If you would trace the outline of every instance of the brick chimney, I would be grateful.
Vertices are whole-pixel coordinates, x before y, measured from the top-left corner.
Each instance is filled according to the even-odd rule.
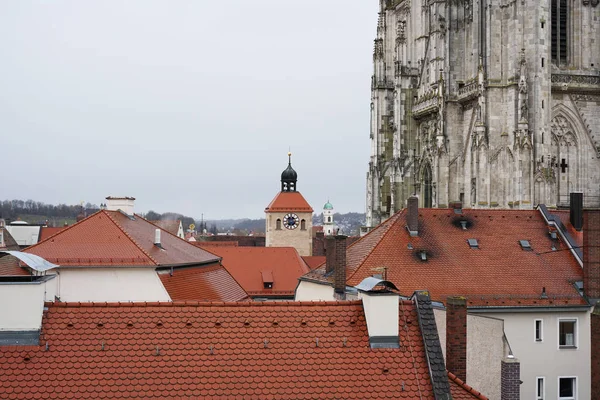
[[[346,286],[346,235],[336,235],[334,236],[325,236],[326,246],[326,273],[333,273],[334,277],[334,290],[336,294],[344,294]]]
[[[313,256],[325,256],[326,254],[325,249],[325,245],[324,232],[316,232],[316,233],[315,237],[311,240],[313,240]]]
[[[467,382],[467,317],[466,297],[451,296],[447,298],[446,307],[446,368],[464,382]]]
[[[418,212],[419,214],[418,205],[418,198],[414,196],[410,196],[407,201],[407,218],[406,216],[407,224],[407,228],[411,237],[418,236]]]
[[[600,299],[600,208],[593,210],[587,210],[583,211],[583,271],[584,275],[583,280],[583,288],[586,295],[592,300],[596,300]]]
[[[581,231],[583,224],[583,192],[570,192],[570,201],[569,205],[570,213],[570,223],[577,231]]]
[[[514,358],[514,356],[508,356],[501,361],[501,400],[520,400],[520,363],[518,359]]]

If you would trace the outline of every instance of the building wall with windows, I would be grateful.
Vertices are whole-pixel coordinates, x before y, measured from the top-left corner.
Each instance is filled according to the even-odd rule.
[[[449,2],[417,0],[381,0],[374,47],[371,104],[371,152],[367,175],[367,226],[374,226],[405,206],[407,197],[416,192],[422,207],[446,207],[457,200],[472,208],[534,208],[537,204],[568,205],[570,191],[583,191],[586,204],[596,207],[600,204],[600,8],[599,0],[533,0],[511,1],[467,0]]]
[[[587,310],[578,312],[547,312],[493,313],[493,318],[500,318],[504,320],[504,331],[513,353],[521,361],[521,399],[537,399],[537,378],[543,378],[544,388],[543,399],[563,399],[559,395],[559,379],[575,378],[575,400],[591,399],[591,369],[590,312]],[[562,336],[558,325],[562,322],[566,323],[571,321],[575,322],[575,331],[573,337],[566,338],[565,331]],[[542,322],[541,336],[536,337],[536,319]],[[559,344],[560,337],[568,343],[563,345]],[[569,340],[573,340],[573,346]]]

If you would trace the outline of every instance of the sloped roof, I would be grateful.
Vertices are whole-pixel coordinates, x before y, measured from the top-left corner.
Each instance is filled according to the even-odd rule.
[[[240,285],[223,266],[216,264],[206,266],[179,268],[174,269],[172,273],[168,270],[159,272],[159,276],[172,301],[190,301],[229,302],[242,301],[248,299],[248,295]]]
[[[267,207],[266,206],[265,212],[313,212],[312,208],[304,198],[300,192],[279,192]]]
[[[101,210],[81,221],[64,229],[55,235],[25,250],[27,252],[41,256],[50,262],[65,266],[161,266],[199,264],[217,261],[218,257],[202,249],[196,247],[184,240],[163,230],[161,237],[161,248],[154,245],[155,231],[158,227],[138,215],[130,217],[119,211]]]
[[[20,247],[16,241],[7,229],[3,228],[0,228],[0,230],[3,234],[4,247],[0,247],[0,250],[10,250],[19,251]]]
[[[570,210],[549,210],[550,214],[553,215],[559,219],[567,233],[573,238],[575,245],[581,248],[583,245],[583,237],[584,233],[583,230],[577,231],[573,226],[570,221]]]
[[[324,256],[302,256],[302,258],[310,269],[312,270],[316,268],[322,264],[326,261],[326,257]]]
[[[67,228],[65,227],[48,227],[44,226],[40,228],[39,240],[40,242],[47,239],[52,236],[65,229]]]
[[[364,399],[413,398],[434,399],[415,307],[411,302],[403,301],[400,308],[400,341],[403,345],[398,349],[371,349],[361,302],[308,302],[214,303],[184,304],[180,303],[90,304],[47,303],[40,346],[18,346],[0,347],[0,398],[31,398],[154,398],[172,399],[187,398],[218,399],[229,398],[262,399],[270,398],[292,399]]]
[[[403,294],[409,294],[421,288],[428,288],[433,300],[444,301],[448,296],[457,295],[468,296],[468,306],[545,306],[586,305],[585,301],[571,283],[583,279],[583,271],[569,251],[560,251],[568,247],[563,243],[551,240],[548,233],[549,229],[539,211],[531,210],[462,210],[462,214],[456,214],[452,209],[419,209],[419,237],[410,237],[406,227],[406,209],[397,213],[348,248],[347,257],[347,285],[355,286],[368,276],[385,271],[386,279],[393,282]],[[301,279],[306,279],[330,283],[333,278],[325,275],[324,265],[307,274]],[[533,251],[523,251],[518,240],[529,240]],[[471,250],[466,239],[477,239],[480,248]],[[427,261],[421,261],[420,251],[426,251]],[[548,299],[539,298],[545,286]],[[462,228],[460,220],[467,221],[467,229]],[[553,245],[558,251],[551,251]]]
[[[21,267],[22,265],[16,257],[6,254],[0,252],[0,276],[28,276],[32,274],[25,268]]]
[[[448,372],[448,376],[450,385],[451,393],[454,400],[471,400],[475,399],[482,400],[489,400],[488,398],[463,381],[451,372]]]
[[[310,270],[299,255],[296,249],[291,247],[215,247],[203,246],[204,248],[221,257],[223,265],[240,284],[250,296],[293,296],[298,282],[298,278]],[[273,279],[272,289],[264,289],[263,273],[270,273]]]
[[[176,236],[177,236],[181,222],[180,220],[160,220],[156,221],[152,220],[151,223],[172,234]]]

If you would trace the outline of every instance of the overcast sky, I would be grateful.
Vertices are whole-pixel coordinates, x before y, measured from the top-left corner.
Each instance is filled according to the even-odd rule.
[[[178,212],[198,218],[204,213],[205,219],[259,217],[280,188],[280,173],[286,168],[288,147],[293,151],[292,163],[299,175],[298,188],[318,213],[329,197],[338,212],[365,211],[365,181],[369,151],[369,116],[371,63],[378,8],[377,0],[305,0],[298,2],[275,0],[231,0],[47,1],[9,0],[0,2],[0,127],[3,171],[0,177],[0,199],[32,199],[49,203],[77,204],[82,201],[100,204],[107,195],[136,197],[136,211]]]

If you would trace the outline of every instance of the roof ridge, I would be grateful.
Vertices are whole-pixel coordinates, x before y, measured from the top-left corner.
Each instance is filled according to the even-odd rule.
[[[490,400],[480,392],[475,389],[459,378],[456,375],[449,371],[447,371],[449,379],[476,397],[481,400]]]
[[[201,307],[301,307],[312,306],[316,307],[323,306],[337,306],[335,307],[363,305],[361,300],[341,301],[302,301],[284,300],[286,301],[268,302],[218,302],[196,301],[148,302],[144,301],[136,302],[44,302],[45,307],[56,308],[74,308],[111,307]]]
[[[160,265],[158,261],[153,258],[149,253],[142,248],[140,244],[136,242],[134,238],[129,235],[125,230],[107,211],[108,210],[101,210],[123,233],[140,251],[148,257],[150,261],[154,262],[156,266]],[[116,212],[120,212],[118,211],[113,211]]]
[[[85,218],[80,221],[78,221],[74,224],[68,226],[56,233],[41,241],[39,241],[35,244],[26,248],[22,251],[26,252],[31,249],[36,247],[41,244],[46,242],[57,235],[61,234],[82,223],[95,216],[103,210],[98,210],[98,211]]]
[[[391,230],[392,227],[397,223],[400,218],[398,217],[404,212],[405,208],[396,213],[391,217],[380,225],[381,226],[393,218],[396,218],[396,220],[391,222],[374,247],[364,255],[351,275],[346,278],[346,282],[350,281],[353,277],[358,271],[364,263],[375,250],[383,241],[384,239]],[[377,229],[377,228],[371,231],[366,235],[349,246],[350,247],[354,246],[357,243],[361,241]]]

